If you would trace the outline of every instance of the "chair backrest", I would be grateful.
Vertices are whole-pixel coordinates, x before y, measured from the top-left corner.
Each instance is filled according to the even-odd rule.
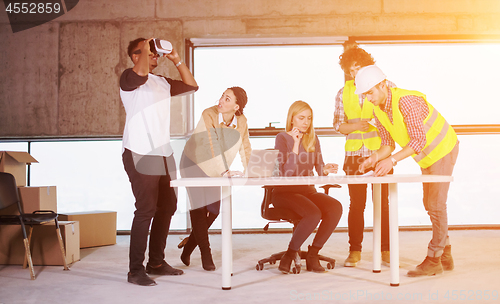
[[[302,217],[296,213],[290,210],[286,209],[279,208],[272,206],[272,194],[274,187],[272,186],[264,186],[265,191],[263,200],[261,206],[261,216],[265,219],[272,221],[287,221],[291,223],[295,223],[299,221]]]
[[[17,187],[15,179],[13,175],[9,173],[4,172],[0,172],[0,210],[4,209],[19,202],[19,196]]]

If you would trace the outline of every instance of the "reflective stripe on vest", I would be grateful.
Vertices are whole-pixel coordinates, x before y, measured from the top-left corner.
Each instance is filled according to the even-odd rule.
[[[399,101],[402,96],[412,95],[422,97],[426,103],[429,109],[429,114],[424,120],[424,130],[426,134],[426,144],[420,153],[412,155],[415,161],[423,168],[427,168],[446,155],[453,149],[457,141],[457,136],[452,127],[448,124],[444,118],[427,100],[425,95],[417,91],[413,91],[395,88],[391,88],[392,98],[393,124],[391,123],[386,113],[381,110],[378,106],[374,108],[375,114],[381,123],[391,135],[394,140],[402,147],[406,146],[410,140],[403,116],[399,109]]]
[[[354,123],[362,121],[370,121],[373,117],[373,104],[365,100],[362,109],[359,103],[359,96],[353,92],[355,92],[354,80],[350,80],[345,82],[342,99],[344,107],[344,111],[347,117],[347,123]],[[345,147],[345,151],[356,151],[362,148],[363,143],[369,150],[377,150],[380,148],[381,140],[377,130],[374,126],[370,125],[367,132],[359,131],[355,131],[347,135]]]

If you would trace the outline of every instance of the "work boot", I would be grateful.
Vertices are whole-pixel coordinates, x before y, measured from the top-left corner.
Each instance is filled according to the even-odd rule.
[[[313,246],[308,246],[308,251],[306,257],[306,268],[308,271],[321,272],[325,272],[326,270],[321,265],[319,261],[319,258],[318,253],[321,248]]]
[[[293,261],[294,261],[297,254],[297,251],[295,250],[288,249],[281,259],[280,258],[280,263],[278,268],[282,273],[286,274],[290,273],[292,260]]]
[[[454,262],[451,253],[451,245],[446,245],[448,246],[445,246],[443,253],[441,257],[441,263],[444,271],[450,271],[454,269]]]
[[[346,259],[344,263],[344,267],[355,267],[360,260],[361,258],[361,251],[350,251],[349,254],[348,258]]]
[[[382,265],[389,267],[390,265],[390,251],[382,251],[381,256],[382,261]]]
[[[413,270],[408,271],[407,275],[411,277],[426,276],[430,276],[438,274],[440,274],[443,272],[443,268],[441,264],[441,257],[431,257],[427,256],[424,261]]]

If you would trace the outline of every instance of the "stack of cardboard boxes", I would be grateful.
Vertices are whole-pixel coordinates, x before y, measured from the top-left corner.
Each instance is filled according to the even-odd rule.
[[[66,252],[66,262],[70,264],[80,260],[80,248],[116,244],[116,212],[108,211],[90,211],[88,212],[59,214],[59,224]],[[57,195],[55,186],[26,186],[26,165],[38,161],[26,152],[18,152],[0,151],[0,172],[8,172],[14,175],[18,187],[20,198],[24,213],[30,213],[37,210],[51,210],[57,213]],[[33,231],[31,246],[33,265],[63,265],[58,242],[53,223],[35,227]],[[23,264],[24,258],[24,247],[21,227],[17,225],[0,225],[0,264]],[[3,210],[3,214],[15,212],[16,208],[10,209]]]

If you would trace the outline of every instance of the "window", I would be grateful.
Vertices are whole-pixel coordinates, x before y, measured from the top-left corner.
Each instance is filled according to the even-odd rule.
[[[500,71],[500,43],[492,44],[464,44],[460,43],[446,44],[440,43],[438,44],[371,45],[361,45],[365,50],[373,55],[377,64],[391,81],[395,82],[398,87],[419,91],[427,95],[428,100],[447,120],[451,125],[478,124],[496,124],[500,123],[497,113],[500,109],[500,99],[495,91],[498,84],[498,71]]]
[[[205,108],[215,105],[226,88],[233,86],[239,86],[246,90],[248,97],[248,103],[244,110],[250,128],[263,128],[274,122],[273,126],[280,128],[285,127],[288,108],[295,100],[302,100],[307,102],[312,106],[314,113],[314,125],[318,127],[331,127],[336,92],[343,86],[344,76],[338,65],[338,59],[343,50],[342,45],[326,46],[270,46],[196,48],[194,53],[195,59],[194,73],[200,88],[195,95],[194,104],[194,120],[196,124]]]
[[[30,186],[56,186],[57,196],[57,213],[103,210],[117,211],[117,230],[130,230],[133,217],[135,200],[121,158],[122,140],[106,140],[104,141],[43,141],[30,143],[31,155],[39,161],[30,166]],[[186,195],[185,188],[180,188],[178,199],[178,210],[172,219],[171,230],[186,230],[187,217],[186,212]],[[4,143],[0,142],[0,151],[28,151],[28,142]],[[178,162],[184,145],[184,140],[172,140],[172,146]]]
[[[460,135],[460,153],[449,195],[449,221],[450,225],[475,224],[495,224],[499,221],[481,211],[495,209],[493,201],[499,194],[496,186],[500,181],[495,171],[500,168],[500,164],[494,154],[500,147],[499,136],[500,124],[496,114],[500,109],[500,99],[492,92],[498,81],[495,77],[500,69],[500,43],[384,43],[359,45],[371,53],[388,78],[402,88],[421,91],[452,125],[493,125],[494,135]],[[248,92],[249,102],[245,111],[250,128],[263,128],[273,121],[276,128],[284,128],[287,110],[292,101],[301,99],[311,104],[314,112],[314,124],[316,128],[331,128],[335,95],[344,83],[344,75],[338,63],[338,57],[344,51],[341,45],[315,46],[265,46],[194,48],[194,70],[200,89],[195,95],[194,123],[198,121],[203,109],[215,104],[222,93],[228,86],[239,85]],[[429,219],[422,205],[422,187],[417,184],[401,184],[398,190],[406,195],[401,197],[399,208],[401,225],[430,225]],[[233,206],[235,227],[260,228],[263,222],[258,215],[252,219],[248,214],[257,214],[261,198],[260,189],[235,189],[234,198],[238,203]],[[321,141],[325,161],[342,164],[344,139],[340,137],[322,136]],[[349,201],[347,186],[331,193],[343,203],[345,212],[338,227],[346,227]],[[398,165],[396,174],[420,174],[419,167],[409,159]],[[274,144],[273,138],[253,137],[251,141],[253,148],[268,148]],[[370,227],[372,219],[367,215],[365,224]],[[371,214],[371,204],[367,204],[367,214]],[[242,214],[242,221],[236,220],[238,214]],[[234,165],[240,166],[236,159]],[[472,199],[475,206],[469,204]],[[214,228],[220,227],[215,223]]]
[[[284,128],[289,105],[297,100],[304,100],[312,106],[314,114],[314,127],[328,127],[332,125],[335,96],[344,83],[344,75],[338,63],[340,54],[344,51],[341,44],[335,45],[278,46],[214,47],[200,47],[194,49],[194,68],[195,76],[200,87],[194,98],[194,122],[196,123],[204,109],[217,103],[223,91],[230,86],[240,86],[246,90],[249,98],[245,113],[248,119],[249,128],[263,128],[274,122],[273,127]],[[428,99],[452,125],[489,124],[496,124],[500,122],[496,114],[500,108],[500,99],[494,92],[497,85],[500,68],[500,43],[414,43],[410,44],[361,44],[359,45],[373,55],[377,64],[398,87],[419,91],[427,95]]]

